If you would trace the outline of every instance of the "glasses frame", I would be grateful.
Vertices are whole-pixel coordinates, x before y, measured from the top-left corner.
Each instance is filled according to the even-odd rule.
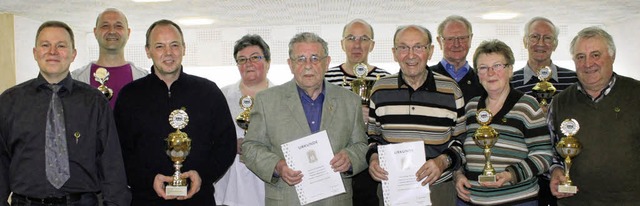
[[[533,33],[528,35],[528,41],[533,44],[535,44],[539,43],[541,39],[543,40],[542,42],[547,45],[552,45],[555,43],[556,39],[556,37],[552,35],[543,35],[535,33]]]
[[[498,72],[503,71],[511,64],[503,63],[505,64],[500,63],[496,63],[491,66],[485,66],[487,65],[479,66],[477,69],[478,74],[487,74],[489,70],[490,67],[494,72]]]
[[[304,65],[308,64],[306,63],[310,63],[313,65],[317,65],[322,61],[328,57],[328,55],[323,56],[321,57],[317,55],[312,55],[309,57],[302,55],[301,55],[296,58],[290,58],[295,64],[299,66]]]
[[[370,37],[366,35],[359,36],[349,35],[345,37],[342,39],[348,42],[354,42],[359,41],[364,43],[371,42],[374,40]]]
[[[255,56],[251,56],[248,58],[244,57],[240,57],[236,59],[236,64],[239,65],[245,65],[246,63],[251,62],[255,63],[256,62],[260,62],[263,58],[264,60],[264,56],[263,56],[253,55]]]
[[[430,45],[418,45],[410,46],[404,45],[400,45],[395,47],[394,46],[395,51],[401,54],[406,54],[410,52],[411,50],[415,53],[418,54],[422,54],[428,51]]]
[[[445,37],[443,36],[439,38],[445,43],[455,43],[456,39],[459,43],[468,43],[471,38],[472,34],[468,34],[470,35],[454,36]]]

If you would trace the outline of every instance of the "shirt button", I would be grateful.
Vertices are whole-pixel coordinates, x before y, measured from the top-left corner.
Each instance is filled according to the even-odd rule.
[[[413,110],[415,110],[415,107],[410,108]]]
[[[315,124],[315,121],[310,122],[313,124]]]

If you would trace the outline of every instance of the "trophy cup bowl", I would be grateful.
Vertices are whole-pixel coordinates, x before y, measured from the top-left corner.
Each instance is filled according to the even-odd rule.
[[[481,125],[475,132],[473,138],[476,145],[483,149],[483,151],[485,158],[485,165],[482,174],[478,176],[478,183],[489,182],[496,182],[496,172],[492,165],[490,160],[491,152],[491,147],[494,146],[498,139],[498,132],[493,128],[487,125],[491,122],[492,114],[488,110],[484,109],[479,109],[476,118]]]
[[[105,85],[105,83],[109,80],[110,74],[107,69],[100,67],[101,68],[97,68],[93,75],[96,82],[100,83],[100,85],[97,89],[110,101],[113,96],[113,90]]]
[[[558,186],[558,192],[567,193],[571,193],[575,194],[577,191],[577,187],[573,185],[573,183],[570,177],[569,173],[572,163],[572,158],[574,158],[581,152],[582,146],[580,142],[574,136],[578,131],[580,127],[578,122],[574,119],[566,119],[561,123],[560,128],[561,132],[565,135],[556,145],[556,150],[560,156],[564,158],[565,166],[565,170],[564,174],[566,179],[567,180]]]
[[[476,145],[483,149],[484,155],[486,160],[482,175],[478,175],[478,182],[495,182],[496,178],[495,176],[496,172],[492,165],[490,160],[491,152],[491,147],[493,147],[497,141],[498,133],[492,128],[488,126],[482,126],[478,128],[474,134],[473,139]]]
[[[166,153],[174,164],[175,171],[173,175],[173,181],[166,187],[166,191],[167,195],[174,196],[186,196],[187,188],[187,182],[185,178],[180,177],[181,173],[180,170],[182,166],[182,162],[184,162],[190,151],[191,147],[191,139],[188,138],[187,134],[178,130],[178,131],[171,133],[166,140],[167,144],[167,149]]]
[[[236,117],[236,123],[239,127],[243,129],[245,134],[249,126],[250,120],[250,112],[253,106],[253,99],[250,95],[245,95],[240,98],[239,103],[240,107],[244,110]]]
[[[169,134],[169,135],[165,140],[167,144],[167,148],[166,153],[174,164],[173,165],[175,171],[172,177],[173,181],[166,186],[165,189],[166,195],[171,196],[187,196],[187,182],[185,178],[180,178],[181,174],[180,170],[184,161],[190,152],[191,146],[191,140],[186,133],[179,130],[182,129],[188,124],[189,119],[187,113],[182,109],[178,109],[171,112],[169,119],[170,125],[177,130]]]
[[[552,98],[556,91],[556,88],[549,82],[547,81],[537,82],[536,85],[532,88],[532,92],[534,95],[538,100],[541,106],[545,106],[548,105],[548,100]]]
[[[556,88],[548,81],[551,77],[552,73],[551,67],[546,66],[542,68],[541,68],[538,73],[538,78],[540,81],[532,88],[532,92],[534,96],[538,99],[540,106],[546,108],[548,104],[548,101],[552,98],[556,91]]]
[[[372,80],[360,79],[356,79],[351,82],[351,88],[354,93],[361,97],[361,101],[362,105],[368,105],[369,103],[369,99],[371,95],[371,90],[376,81]]]
[[[564,158],[565,166],[565,174],[566,181],[562,183],[562,184],[558,186],[558,191],[564,193],[576,193],[578,187],[574,186],[569,174],[570,168],[572,164],[572,158],[576,157],[581,151],[582,146],[578,140],[572,136],[562,137],[556,146],[556,150],[560,156]]]

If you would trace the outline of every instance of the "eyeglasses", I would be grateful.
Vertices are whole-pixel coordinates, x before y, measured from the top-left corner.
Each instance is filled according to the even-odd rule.
[[[471,35],[467,35],[463,36],[459,36],[445,37],[441,37],[442,40],[447,43],[453,43],[457,40],[460,43],[465,43],[469,41]]]
[[[555,38],[554,36],[546,35],[534,34],[530,34],[529,37],[529,42],[532,43],[538,43],[542,37],[544,43],[547,44],[551,44],[554,42]]]
[[[490,68],[495,72],[499,72],[504,70],[510,64],[503,64],[497,63],[492,66],[482,65],[477,68],[478,72],[478,74],[486,74]]]
[[[351,42],[354,42],[360,40],[362,42],[368,42],[372,40],[371,38],[365,35],[361,36],[356,36],[350,35],[345,37],[344,36],[344,40]]]
[[[320,61],[324,60],[328,56],[320,57],[316,55],[311,55],[310,57],[302,56],[302,55],[296,58],[292,58],[293,61],[298,65],[303,65],[307,63],[307,62],[311,62],[311,64],[316,65],[320,63]]]
[[[237,65],[243,65],[247,63],[249,61],[254,62],[258,62],[264,58],[263,56],[250,56],[249,58],[241,57],[236,60]]]
[[[409,53],[410,50],[413,50],[414,53],[421,54],[425,52],[427,50],[428,46],[422,45],[415,45],[411,47],[403,45],[401,45],[395,47],[395,50],[400,53],[403,54]]]

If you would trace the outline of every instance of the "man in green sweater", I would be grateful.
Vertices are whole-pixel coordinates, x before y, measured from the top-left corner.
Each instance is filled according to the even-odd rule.
[[[565,119],[574,119],[580,124],[575,136],[583,147],[577,157],[571,159],[570,178],[577,189],[576,193],[558,191],[558,185],[562,185],[567,179],[564,175],[565,165],[560,156],[556,156],[550,170],[551,174],[550,188],[554,196],[559,198],[558,205],[636,205],[640,203],[640,176],[636,174],[640,169],[640,157],[637,153],[640,149],[640,110],[638,106],[640,102],[640,81],[614,73],[613,66],[616,51],[613,39],[606,31],[596,27],[589,27],[580,31],[571,43],[570,49],[574,62],[579,83],[571,86],[556,96],[552,102],[549,117],[549,126],[557,143],[571,127],[560,127]]]

